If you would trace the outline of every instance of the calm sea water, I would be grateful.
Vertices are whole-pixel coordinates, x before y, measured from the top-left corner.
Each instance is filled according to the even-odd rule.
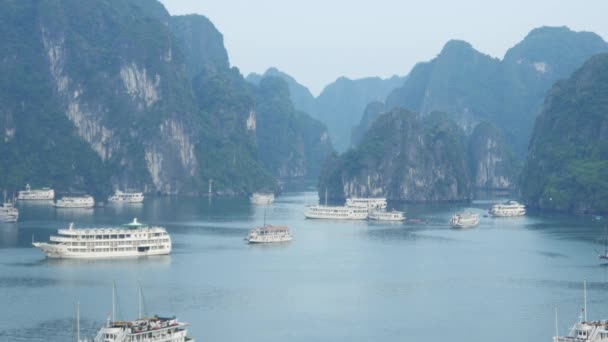
[[[267,223],[290,225],[294,239],[291,243],[271,246],[247,245],[243,240],[250,228],[263,223],[264,208],[250,205],[247,199],[167,198],[148,198],[143,205],[118,205],[92,210],[57,210],[41,204],[20,204],[20,223],[0,225],[0,341],[73,341],[75,336],[75,305],[80,302],[83,335],[93,337],[111,310],[111,289],[113,280],[118,286],[118,319],[133,319],[137,313],[137,286],[141,282],[147,314],[172,315],[190,323],[190,335],[201,341],[444,341],[549,341],[554,331],[554,306],[558,306],[561,334],[578,319],[583,301],[582,280],[588,279],[589,318],[608,318],[608,269],[598,262],[596,250],[603,250],[603,221],[595,221],[588,217],[549,216],[531,213],[528,217],[496,219],[483,217],[480,227],[466,230],[449,230],[446,223],[453,211],[467,208],[484,213],[492,201],[478,201],[468,205],[411,205],[388,203],[393,207],[405,210],[408,218],[419,218],[421,223],[396,224],[307,220],[303,218],[304,205],[317,201],[315,193],[287,193],[266,211]],[[173,237],[174,251],[170,256],[138,259],[102,261],[48,260],[31,245],[32,238],[43,241],[73,220],[77,226],[106,226],[130,222],[134,216],[141,221],[165,226]]]

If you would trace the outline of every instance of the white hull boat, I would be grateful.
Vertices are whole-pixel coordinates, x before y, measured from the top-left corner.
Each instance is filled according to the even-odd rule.
[[[509,201],[509,202],[493,205],[489,212],[492,216],[497,217],[509,217],[524,216],[526,213],[525,206],[515,201]]]
[[[367,207],[358,207],[336,206],[313,205],[309,206],[305,212],[305,217],[311,219],[324,219],[347,220],[364,220],[368,218],[369,213]]]
[[[119,190],[117,190],[113,195],[108,198],[109,203],[110,202],[117,203],[142,203],[144,200],[144,194],[141,192],[123,192]]]
[[[73,224],[67,229],[58,229],[58,236],[51,236],[49,243],[34,242],[33,246],[40,249],[48,258],[87,259],[135,257],[170,254],[172,247],[171,238],[163,227],[150,227],[140,223],[135,218],[132,223],[127,224],[120,228],[88,228],[74,229]]]
[[[13,206],[13,204],[9,202],[4,202],[0,207],[0,222],[4,222],[13,223],[18,221],[19,216],[19,212],[17,208]]]
[[[467,212],[465,213],[456,214],[451,217],[450,223],[451,227],[456,228],[469,228],[474,227],[478,225],[480,221],[479,214]]]
[[[250,196],[250,201],[252,204],[261,205],[268,205],[273,203],[275,199],[275,197],[273,193],[255,193]]]
[[[55,194],[54,190],[49,188],[35,189],[31,189],[30,184],[26,184],[26,189],[18,192],[17,200],[37,200],[50,201],[54,200]]]
[[[55,202],[54,206],[57,208],[93,208],[95,204],[94,197],[86,195],[88,196],[65,197],[63,197]]]
[[[287,226],[279,226],[265,225],[262,227],[252,229],[248,235],[245,240],[248,242],[253,244],[258,243],[275,243],[288,242],[292,240],[292,237]]]
[[[345,205],[349,207],[361,207],[369,209],[367,210],[378,209],[387,209],[387,198],[347,198]]]
[[[398,222],[407,220],[403,212],[394,210],[392,211],[384,211],[374,210],[369,213],[369,218],[370,220],[381,221],[393,221]]]

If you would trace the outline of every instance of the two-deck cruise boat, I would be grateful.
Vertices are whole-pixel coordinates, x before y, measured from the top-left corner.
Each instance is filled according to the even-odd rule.
[[[87,195],[83,196],[63,197],[55,202],[54,206],[58,208],[93,208],[95,204],[94,197]]]
[[[15,222],[17,221],[19,216],[19,212],[17,208],[10,202],[4,202],[0,207],[0,222]]]
[[[332,206],[331,206],[323,205],[313,205],[308,207],[305,213],[305,217],[311,219],[325,219],[348,220],[364,220],[368,218],[368,209],[365,207]]]
[[[55,196],[54,190],[46,187],[41,189],[32,189],[28,183],[25,189],[18,192],[17,200],[43,200],[52,201]]]
[[[455,214],[451,217],[450,222],[451,227],[456,228],[467,228],[474,227],[478,225],[480,221],[479,214],[468,212],[464,212],[466,213],[461,213]]]
[[[189,324],[184,322],[179,321],[176,317],[161,317],[157,316],[149,317],[145,317],[142,313],[142,299],[141,288],[139,291],[139,318],[132,321],[121,321],[115,320],[114,308],[116,307],[114,295],[115,291],[113,287],[112,310],[112,314],[108,318],[106,325],[101,328],[93,340],[80,338],[80,325],[79,304],[77,311],[77,341],[80,342],[194,342],[194,339],[188,337],[188,333],[187,328]]]
[[[275,199],[275,197],[273,193],[256,193],[258,192],[254,193],[250,196],[250,201],[252,204],[263,205],[268,205],[273,203]]]
[[[516,201],[507,201],[509,202],[493,205],[489,212],[492,216],[499,217],[503,217],[524,216],[526,213],[525,206],[521,204]]]
[[[245,240],[250,243],[271,243],[288,242],[292,240],[292,237],[287,226],[279,226],[265,225],[251,230]]]
[[[369,210],[374,209],[387,209],[387,198],[348,198],[346,201],[346,206],[353,207],[363,207],[369,209]]]
[[[404,212],[394,210],[390,211],[378,210],[371,210],[368,217],[370,220],[383,221],[404,221],[406,218]]]
[[[604,342],[608,341],[608,320],[589,321],[587,318],[587,307],[586,280],[584,283],[584,306],[578,322],[574,324],[567,336],[559,336],[557,316],[557,309],[555,315],[555,334],[553,338],[553,342]]]
[[[58,229],[58,236],[51,236],[49,243],[34,242],[33,245],[38,248],[49,258],[98,258],[133,257],[170,254],[172,247],[171,238],[163,227],[150,227],[134,219],[132,223],[126,224],[119,228],[90,228],[74,229],[73,224],[67,229]]]
[[[115,190],[117,191],[111,196],[108,199],[109,202],[122,203],[140,203],[144,201],[144,194],[141,192],[123,192],[119,190]]]

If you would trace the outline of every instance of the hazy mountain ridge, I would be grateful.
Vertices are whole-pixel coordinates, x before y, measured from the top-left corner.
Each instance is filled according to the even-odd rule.
[[[425,114],[435,111],[442,111],[447,113],[469,132],[482,120],[489,121],[505,133],[508,142],[513,146],[520,156],[524,155],[535,118],[539,111],[545,94],[553,83],[559,79],[567,77],[589,57],[598,53],[608,51],[608,44],[596,34],[587,32],[574,32],[564,27],[541,27],[533,30],[519,43],[508,51],[502,60],[496,59],[478,52],[468,43],[461,41],[451,41],[446,44],[439,55],[431,61],[416,65],[403,86],[392,92],[386,99],[387,108],[401,107]]]
[[[247,81],[257,85],[263,76],[276,76],[284,79],[287,83],[291,92],[293,104],[297,110],[305,112],[324,123],[327,127],[334,146],[338,151],[345,151],[351,144],[351,131],[359,122],[368,103],[376,101],[383,101],[390,92],[402,84],[407,77],[394,76],[390,78],[384,79],[377,77],[372,77],[357,79],[352,79],[341,77],[325,87],[316,99],[307,88],[299,83],[292,77],[285,73],[274,68],[270,68],[262,75],[252,73],[247,76]]]
[[[542,113],[537,117],[526,164],[522,177],[522,189],[527,205],[542,209],[576,212],[608,213],[608,182],[606,178],[608,174],[608,102],[608,54],[601,54],[593,57],[568,79],[556,83],[547,96]]]

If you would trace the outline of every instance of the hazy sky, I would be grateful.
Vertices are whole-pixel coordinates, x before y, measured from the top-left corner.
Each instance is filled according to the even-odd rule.
[[[477,50],[501,58],[508,48],[520,41],[531,29],[541,26],[568,26],[572,29],[596,32],[606,39],[608,35],[608,0],[459,0],[455,1],[423,0],[412,1],[406,0],[313,0],[301,1],[279,0],[161,0],[172,15],[198,13],[209,17],[223,35],[232,65],[239,67],[242,73],[256,72],[260,73],[273,66],[290,74],[316,94],[326,85],[341,76],[356,78],[371,76],[386,76],[407,74],[416,62],[432,59],[449,39],[462,39],[471,43]]]

